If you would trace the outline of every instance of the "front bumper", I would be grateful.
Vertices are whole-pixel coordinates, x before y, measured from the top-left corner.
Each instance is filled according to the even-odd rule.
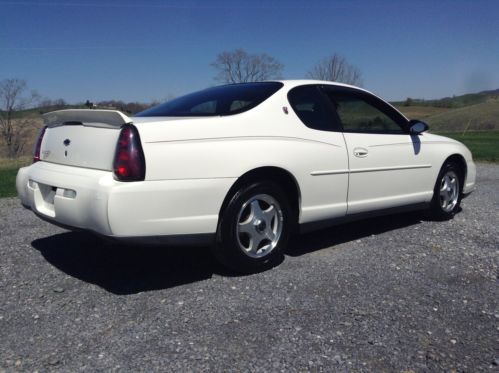
[[[470,194],[475,188],[476,182],[476,166],[474,162],[468,159],[467,164],[467,171],[465,183],[463,190],[463,194],[466,195]]]

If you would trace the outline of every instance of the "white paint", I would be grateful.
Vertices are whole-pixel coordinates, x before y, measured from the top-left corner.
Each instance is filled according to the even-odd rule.
[[[222,203],[231,187],[242,174],[261,167],[277,167],[291,174],[299,187],[300,223],[304,223],[343,216],[347,214],[430,201],[439,170],[446,158],[454,154],[461,154],[467,162],[468,170],[464,192],[470,192],[474,187],[476,171],[469,150],[459,142],[427,133],[418,136],[341,133],[312,130],[303,125],[292,109],[287,98],[288,91],[295,86],[314,83],[327,84],[331,83],[311,81],[284,81],[284,87],[266,101],[248,112],[225,117],[181,118],[129,118],[116,111],[67,111],[45,115],[50,126],[42,144],[42,161],[20,170],[17,177],[17,190],[23,204],[49,220],[70,226],[92,230],[108,236],[150,236],[207,233],[215,233]],[[131,121],[138,128],[146,160],[146,180],[141,182],[118,182],[113,179],[111,168],[120,125]],[[59,126],[66,120],[85,122],[79,126]],[[354,155],[353,148],[367,149],[367,155],[360,157]],[[75,198],[67,198],[67,189],[75,192]],[[63,140],[71,139],[71,146],[64,147]],[[289,107],[288,115],[283,112],[283,107]]]

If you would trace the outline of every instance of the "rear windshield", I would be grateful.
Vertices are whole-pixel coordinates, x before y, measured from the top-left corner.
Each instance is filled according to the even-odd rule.
[[[219,116],[231,115],[241,113],[255,107],[264,101],[280,89],[284,85],[279,82],[257,82],[253,83],[246,83],[226,85],[210,88],[180,97],[173,100],[138,113],[136,116],[141,117],[149,117],[162,116],[176,117]]]

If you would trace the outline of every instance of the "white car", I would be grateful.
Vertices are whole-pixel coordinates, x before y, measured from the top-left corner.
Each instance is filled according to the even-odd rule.
[[[101,235],[120,239],[177,244],[210,243],[217,258],[226,265],[238,271],[249,272],[267,267],[283,254],[291,233],[308,230],[364,216],[411,209],[428,208],[437,219],[451,218],[459,208],[461,198],[474,189],[476,172],[471,153],[463,144],[448,138],[427,133],[428,126],[422,122],[409,120],[392,106],[371,93],[357,87],[321,81],[274,81],[227,85],[207,89],[184,96],[147,110],[131,118],[117,111],[103,110],[64,110],[44,114],[45,125],[37,141],[33,165],[19,170],[16,183],[21,203],[46,221],[66,227],[91,231]]]

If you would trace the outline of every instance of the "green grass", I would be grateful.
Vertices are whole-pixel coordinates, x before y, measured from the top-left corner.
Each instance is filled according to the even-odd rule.
[[[455,139],[465,144],[471,151],[473,155],[473,159],[476,161],[499,162],[499,131],[475,131],[466,133],[456,132],[437,132],[435,133]]]
[[[19,168],[24,166],[30,163],[30,158],[22,158],[17,160],[6,160],[4,159],[0,160],[0,198],[9,197],[13,197],[17,195],[15,183],[17,173]]]
[[[15,185],[15,181],[18,169],[16,168],[8,168],[6,169],[0,169],[0,198],[17,196]]]

